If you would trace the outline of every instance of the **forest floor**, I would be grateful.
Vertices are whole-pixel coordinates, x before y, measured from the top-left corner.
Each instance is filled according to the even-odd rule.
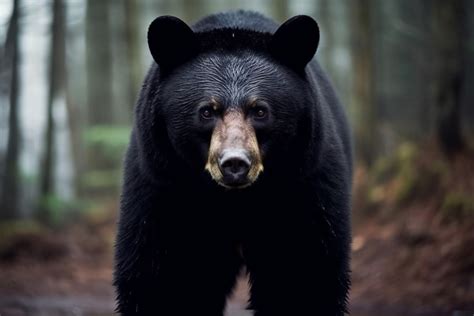
[[[474,310],[474,222],[459,222],[448,225],[437,220],[428,209],[405,210],[410,214],[410,220],[401,220],[406,216],[399,216],[394,220],[374,218],[356,223],[353,241],[352,266],[351,314],[360,316],[377,315],[451,315],[454,310]],[[10,240],[8,247],[3,247],[0,258],[0,315],[91,315],[113,315],[113,289],[111,285],[113,240],[115,219],[110,216],[74,225],[59,230],[39,233],[23,233]],[[242,310],[249,292],[244,279],[240,279],[227,315],[250,315]]]
[[[455,311],[474,311],[474,215],[474,158],[462,159],[450,167],[447,176],[432,178],[432,168],[420,175],[424,165],[432,166],[433,156],[422,155],[431,159],[413,159],[414,166],[407,166],[402,160],[402,177],[396,176],[372,186],[376,196],[383,196],[383,203],[373,203],[361,202],[360,195],[357,190],[365,185],[360,179],[370,179],[356,172],[355,182],[354,209],[363,211],[353,214],[352,273],[352,284],[350,302],[351,315],[360,316],[380,315],[399,316],[454,315]],[[115,202],[108,205],[103,212],[96,212],[59,229],[49,229],[34,226],[20,229],[0,227],[0,316],[44,315],[53,316],[58,315],[104,316],[114,314],[114,291],[112,285],[113,242],[115,234]],[[252,315],[244,309],[248,295],[248,287],[245,278],[241,278],[228,305],[227,316]],[[418,193],[401,207],[395,207],[393,201],[394,191],[403,193],[403,184],[413,175],[424,182],[420,184],[411,181],[411,190]],[[441,166],[435,175],[443,175]],[[417,185],[422,185],[425,191],[417,189]]]

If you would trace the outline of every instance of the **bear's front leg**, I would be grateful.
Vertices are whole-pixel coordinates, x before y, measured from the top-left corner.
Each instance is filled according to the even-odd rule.
[[[350,282],[345,237],[341,236],[342,240],[335,237],[323,219],[320,223],[314,223],[315,227],[309,230],[305,225],[295,225],[293,230],[288,224],[284,227],[263,233],[247,245],[244,250],[244,255],[248,270],[251,287],[250,292],[250,308],[255,310],[255,316],[297,316],[306,315],[315,316],[319,315],[342,316],[346,311],[346,304]]]
[[[202,232],[196,231],[186,225],[175,225],[169,222],[160,223],[156,217],[145,213],[140,213],[140,217],[122,214],[119,225],[119,230],[117,242],[115,284],[117,292],[117,311],[123,316],[140,315],[156,315],[160,316],[177,315],[211,315],[222,316],[227,296],[231,292],[241,265],[241,259],[235,247],[224,239],[202,236]]]

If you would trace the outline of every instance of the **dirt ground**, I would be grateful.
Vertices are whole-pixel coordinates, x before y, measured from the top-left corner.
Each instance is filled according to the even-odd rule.
[[[474,310],[474,221],[444,223],[426,207],[405,210],[405,216],[396,216],[396,219],[366,218],[356,221],[353,234],[351,314],[360,316],[377,315],[454,315],[454,310]],[[89,316],[112,315],[114,307],[113,290],[111,284],[113,243],[115,220],[113,216],[107,216],[102,218],[70,225],[61,229],[17,234],[0,250],[0,315],[85,315]],[[227,316],[252,315],[244,309],[248,293],[246,279],[241,279],[229,304]]]

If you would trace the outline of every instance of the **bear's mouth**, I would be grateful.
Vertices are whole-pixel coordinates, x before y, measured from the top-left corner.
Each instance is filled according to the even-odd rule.
[[[227,189],[243,189],[248,187],[253,184],[249,182],[247,182],[239,184],[234,183],[230,184],[225,182],[219,182],[217,183]]]
[[[227,189],[243,189],[247,188],[252,185],[255,181],[251,181],[247,179],[243,181],[230,181],[226,179],[223,177],[220,179],[215,179],[213,176],[213,178],[217,183],[219,185]]]

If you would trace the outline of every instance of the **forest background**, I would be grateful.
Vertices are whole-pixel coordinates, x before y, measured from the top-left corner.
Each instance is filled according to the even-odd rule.
[[[296,0],[0,0],[0,315],[111,315],[113,310],[112,257],[123,157],[131,129],[134,104],[144,76],[152,61],[146,42],[146,28],[156,16],[167,14],[178,16],[190,24],[207,14],[234,9],[249,9],[263,13],[281,22],[296,14],[312,15],[321,27],[321,40],[316,57],[331,78],[350,118],[356,149],[356,167],[353,197],[353,286],[350,305],[354,315],[441,315],[474,308],[474,100],[474,0],[383,0]],[[236,313],[245,300],[247,287],[244,279],[239,285],[229,307]]]

